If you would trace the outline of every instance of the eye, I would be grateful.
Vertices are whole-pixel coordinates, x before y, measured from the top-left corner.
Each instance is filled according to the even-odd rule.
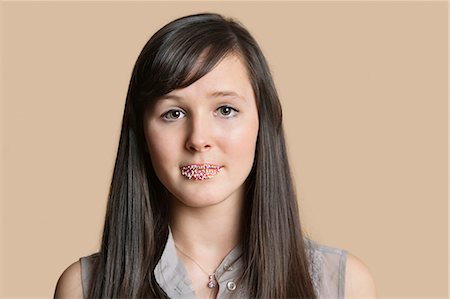
[[[227,118],[234,117],[238,111],[239,110],[237,110],[230,106],[220,106],[216,111],[222,116]]]
[[[162,118],[165,120],[170,121],[174,121],[178,119],[183,117],[184,116],[184,112],[180,110],[174,109],[172,109],[162,115]]]

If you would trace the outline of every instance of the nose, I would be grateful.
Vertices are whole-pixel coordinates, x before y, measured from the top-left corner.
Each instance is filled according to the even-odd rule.
[[[194,152],[204,152],[209,150],[212,146],[211,125],[208,121],[206,116],[202,118],[199,117],[191,119],[190,123],[189,130],[186,142],[186,147],[189,151]]]

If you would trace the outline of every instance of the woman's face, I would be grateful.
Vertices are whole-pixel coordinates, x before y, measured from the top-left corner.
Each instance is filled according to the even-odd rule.
[[[175,90],[159,98],[151,108],[147,110],[144,119],[145,136],[152,163],[158,178],[179,203],[191,207],[205,207],[226,201],[233,202],[241,201],[244,196],[244,182],[248,176],[253,164],[259,125],[258,114],[254,93],[246,69],[239,56],[229,54],[216,67],[203,77],[186,88]]]

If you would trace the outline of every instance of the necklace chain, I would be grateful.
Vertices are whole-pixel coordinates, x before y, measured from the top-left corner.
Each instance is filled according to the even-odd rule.
[[[182,250],[175,244],[175,246],[182,254],[188,258],[197,265],[202,272],[209,277],[208,287],[212,290],[215,286],[214,280],[217,269],[211,274],[208,274],[208,272],[204,270],[202,266],[190,256],[187,254]]]

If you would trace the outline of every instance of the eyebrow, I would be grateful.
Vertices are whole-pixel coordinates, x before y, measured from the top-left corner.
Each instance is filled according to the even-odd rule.
[[[216,91],[210,94],[212,95],[210,96],[215,97],[236,97],[245,100],[245,98],[241,96],[237,93],[233,91]]]
[[[241,99],[245,101],[247,100],[234,91],[215,91],[209,94],[210,97],[233,97]],[[183,99],[183,97],[173,94],[167,94],[157,98],[160,100],[171,100],[169,99],[175,100],[179,100]]]

